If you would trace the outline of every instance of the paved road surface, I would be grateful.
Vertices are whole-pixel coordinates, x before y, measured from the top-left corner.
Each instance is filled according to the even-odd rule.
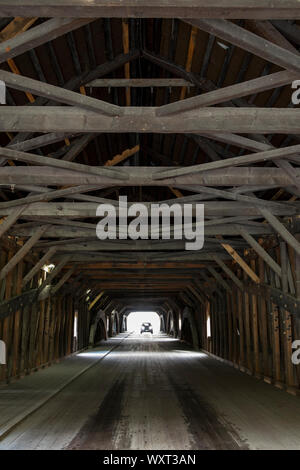
[[[131,335],[127,338],[122,335],[120,344],[107,355],[13,429],[0,443],[0,449],[158,449],[300,449],[300,399],[246,375],[200,352],[194,352],[182,343],[166,336]],[[86,357],[97,357],[97,349],[85,352]]]

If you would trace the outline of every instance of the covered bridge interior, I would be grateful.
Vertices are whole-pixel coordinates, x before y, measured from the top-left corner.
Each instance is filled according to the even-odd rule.
[[[7,98],[0,107],[0,340],[5,359],[0,367],[0,448],[67,448],[78,449],[120,448],[221,449],[244,448],[300,448],[300,368],[297,353],[300,337],[300,119],[296,81],[300,78],[300,6],[297,0],[211,0],[209,8],[203,0],[134,0],[115,1],[93,0],[0,0],[0,84]],[[204,204],[205,240],[202,250],[186,251],[184,239],[97,239],[97,206],[105,203],[118,207],[119,196],[127,196],[129,208],[132,204]],[[160,316],[161,334],[148,337],[127,331],[126,318],[131,311],[154,311]],[[43,412],[58,417],[56,427],[38,414]],[[40,395],[44,383],[48,393]]]

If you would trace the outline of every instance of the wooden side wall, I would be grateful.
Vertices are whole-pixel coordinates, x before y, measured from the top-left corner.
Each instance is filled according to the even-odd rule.
[[[242,292],[223,272],[223,277],[230,286],[232,292],[227,292],[217,283],[206,305],[198,305],[198,309],[195,313],[198,317],[199,333],[201,348],[218,357],[228,361],[241,370],[278,386],[298,393],[300,386],[300,365],[294,365],[291,360],[293,351],[292,346],[293,341],[300,340],[300,313],[299,302],[297,308],[290,312],[288,306],[285,302],[286,295],[300,301],[300,258],[295,251],[283,243],[268,247],[268,252],[282,268],[282,274],[281,278],[259,257],[252,251],[246,251],[243,258],[259,277],[262,284],[276,288],[282,293],[276,298],[265,295],[264,288],[249,282],[249,276],[234,262],[230,267],[240,280],[246,282],[246,289]],[[211,338],[207,334],[207,318],[209,314],[211,323]],[[285,251],[287,255],[287,262],[283,265]]]
[[[14,378],[20,377],[46,365],[50,365],[65,356],[88,346],[89,318],[87,306],[83,301],[78,303],[72,294],[64,294],[59,292],[54,297],[50,297],[45,300],[22,306],[21,308],[0,321],[0,339],[5,342],[7,351],[7,365],[0,365],[0,382],[8,382]],[[0,284],[0,302],[10,299],[22,293],[22,279],[26,273],[30,271],[36,260],[30,255],[24,258],[7,276]],[[14,254],[18,248],[12,240],[1,241],[0,252],[0,270]],[[46,274],[42,269],[23,290],[24,291],[37,288],[45,278]],[[78,338],[74,341],[74,322],[75,312],[78,312]]]

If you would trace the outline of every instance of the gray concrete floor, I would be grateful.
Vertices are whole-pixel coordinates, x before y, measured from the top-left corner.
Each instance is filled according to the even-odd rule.
[[[193,351],[178,341],[163,335],[159,336],[121,335],[103,346],[72,358],[73,362],[86,360],[92,366],[15,427],[0,442],[0,449],[147,449],[151,450],[210,449],[300,449],[300,399],[246,375],[200,352]],[[47,371],[39,372],[0,390],[0,413],[12,397],[16,400],[19,411],[28,404],[28,392],[31,380],[36,382],[32,389],[36,400],[51,383],[63,382],[56,377],[67,370],[64,363],[50,367],[52,379],[47,376]],[[108,352],[112,346],[117,346],[104,357],[103,351]],[[83,368],[81,363],[76,374]],[[6,411],[6,422],[9,417]]]

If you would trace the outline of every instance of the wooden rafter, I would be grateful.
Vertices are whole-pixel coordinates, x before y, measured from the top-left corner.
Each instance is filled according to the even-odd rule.
[[[45,97],[48,99],[85,109],[105,114],[109,116],[119,116],[123,111],[117,106],[68,90],[41,82],[33,79],[1,70],[0,71],[0,80],[4,81],[8,87],[11,87],[23,91],[29,91],[36,95]]]
[[[298,73],[287,71],[281,71],[233,85],[215,90],[189,98],[179,103],[179,101],[162,106],[156,110],[156,114],[159,116],[165,116],[190,110],[200,107],[211,106],[218,104],[225,103],[231,100],[251,95],[251,94],[265,91],[292,83],[298,77]]]
[[[111,117],[72,107],[61,107],[50,106],[46,107],[34,106],[27,109],[20,107],[1,106],[0,131],[15,132],[33,132],[98,133],[179,133],[214,134],[219,132],[248,133],[266,134],[271,133],[296,134],[300,133],[299,119],[300,111],[297,107],[292,109],[278,108],[275,113],[271,108],[203,108],[186,112],[183,119],[179,120],[173,116],[160,117],[155,115],[155,108],[137,108],[131,107],[125,108],[121,116]]]
[[[248,167],[244,167],[236,168],[232,167],[224,169],[208,171],[194,174],[171,178],[161,179],[154,179],[153,175],[158,172],[156,167],[130,167],[130,170],[123,166],[121,172],[127,177],[122,179],[114,172],[110,174],[103,172],[104,168],[92,168],[91,175],[84,171],[76,171],[64,169],[60,169],[51,162],[53,168],[45,166],[34,166],[30,167],[30,171],[23,166],[10,167],[8,166],[0,168],[0,184],[5,185],[33,185],[44,186],[55,185],[62,186],[71,185],[116,186],[121,184],[123,186],[137,186],[141,185],[150,186],[170,186],[170,184],[180,187],[188,185],[193,192],[195,187],[197,193],[201,186],[243,186],[266,187],[266,180],[269,188],[286,187],[290,185],[291,181],[288,175],[278,168]],[[295,175],[300,177],[300,170],[295,167]],[[171,168],[162,167],[160,171],[166,171]],[[111,170],[108,166],[105,171]],[[99,170],[97,174],[93,171]],[[114,180],[111,178],[114,174]],[[103,176],[99,176],[101,172]]]
[[[100,201],[95,202],[40,202],[29,204],[23,211],[22,216],[51,217],[70,217],[70,216],[82,218],[95,218],[96,210]],[[232,201],[206,201],[205,206],[206,216],[241,216],[245,215],[245,207],[244,203]],[[287,203],[279,208],[273,209],[273,214],[284,216],[285,215],[296,215],[299,209],[299,203]],[[261,207],[248,205],[247,212],[249,217],[254,216],[258,218],[264,217]],[[7,216],[16,211],[16,207],[8,208],[0,208],[0,216]],[[265,228],[264,224],[259,224],[257,228],[256,224],[250,228],[259,233],[264,232]],[[226,230],[226,224],[220,225]],[[214,225],[209,229],[215,230]],[[231,229],[236,234],[236,229]],[[115,211],[118,215],[118,210]]]
[[[169,78],[129,78],[131,79],[123,78],[105,78],[103,79],[96,79],[86,84],[87,87],[96,88],[108,88],[121,87],[140,88],[144,88],[148,87],[152,88],[161,87],[165,87],[169,88],[176,87],[194,87],[194,84],[188,81],[183,79]]]
[[[5,41],[0,44],[0,62],[3,62],[13,58],[27,51],[44,43],[81,27],[89,23],[94,20],[67,18],[54,18],[19,34]],[[36,11],[34,7],[32,11]],[[0,12],[1,10],[1,3],[0,5]]]
[[[56,251],[56,247],[50,247],[49,249],[35,265],[24,277],[22,281],[22,285],[25,286],[39,271],[45,264],[51,260]]]
[[[0,0],[0,15],[5,16],[15,16],[19,14],[23,16],[30,16],[34,10],[37,15],[43,17],[67,16],[96,17],[116,17],[123,18],[127,17],[162,18],[187,17],[194,18],[208,18],[213,17],[241,19],[239,18],[279,19],[300,18],[299,7],[299,3],[295,0],[212,0],[208,5],[206,1],[202,0],[195,1],[191,0],[149,0],[146,5],[143,0],[127,0],[123,1],[117,0],[108,4],[106,0],[95,0],[87,3],[86,0],[52,0],[51,5],[43,3],[43,0],[23,0],[22,5],[16,0]]]
[[[226,20],[218,19],[198,20],[190,19],[186,21],[193,26],[196,26],[205,31],[248,51],[262,58],[288,70],[299,72],[300,70],[300,56],[290,51],[235,24]]]
[[[30,237],[30,238],[20,249],[8,262],[1,270],[0,275],[0,280],[3,280],[7,275],[24,257],[32,248],[47,229],[47,225],[43,226],[41,226],[37,231],[36,229],[35,234]]]
[[[261,283],[259,278],[253,270],[236,251],[230,245],[225,243],[221,243],[222,246],[232,257],[241,267],[252,280],[257,283]]]

